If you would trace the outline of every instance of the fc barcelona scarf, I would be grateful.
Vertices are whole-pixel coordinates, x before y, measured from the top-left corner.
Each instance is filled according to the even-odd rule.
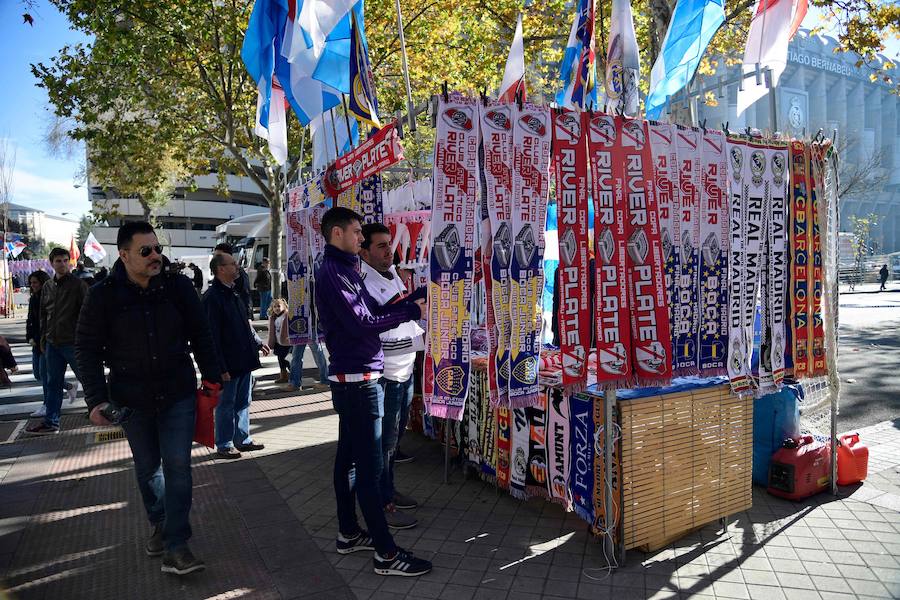
[[[511,471],[509,491],[512,496],[521,499],[526,499],[526,481],[528,466],[528,457],[531,435],[526,408],[510,409],[512,423],[511,448]]]
[[[517,116],[513,131],[513,204],[511,217],[513,250],[510,273],[511,327],[509,396],[512,408],[534,405],[539,400],[538,365],[541,347],[542,308],[541,299],[544,285],[543,270],[544,234],[549,186],[549,171],[551,136],[550,117],[548,108],[525,104]]]
[[[728,300],[728,278],[729,229],[726,190],[725,136],[722,131],[707,130],[702,137],[702,188],[700,208],[700,239],[701,243],[700,260],[700,360],[699,369],[702,376],[726,375],[726,357],[728,334],[727,304]]]
[[[547,394],[543,391],[539,396],[538,405],[524,408],[528,422],[529,432],[528,457],[528,466],[525,483],[526,489],[526,497],[530,498],[534,497],[549,498],[549,489],[548,485],[549,475],[547,460],[548,453],[547,440]]]
[[[574,394],[569,397],[570,417],[570,449],[569,482],[574,510],[578,516],[593,526],[595,513],[594,508],[594,492],[595,424],[593,410],[594,398],[584,394]]]
[[[761,312],[762,330],[759,363],[759,391],[767,393],[781,388],[785,373],[785,333],[787,290],[786,208],[788,187],[788,149],[786,144],[774,142],[766,150],[767,161],[764,226],[761,277]]]
[[[480,127],[484,154],[483,171],[487,212],[490,226],[490,241],[485,247],[487,251],[484,258],[490,263],[485,276],[486,294],[486,324],[489,344],[488,367],[491,403],[509,405],[510,345],[512,335],[510,301],[510,267],[513,245],[511,227],[511,209],[513,194],[513,124],[517,118],[514,105],[491,103],[479,108]]]
[[[569,404],[567,397],[560,388],[547,388],[547,445],[549,472],[549,486],[551,499],[560,504],[567,510],[571,510],[571,495],[569,491],[570,437]]]
[[[496,427],[496,441],[497,455],[496,478],[498,487],[508,490],[510,486],[511,470],[512,428],[510,419],[511,417],[511,409],[502,406],[495,409]]]
[[[701,168],[702,132],[696,128],[677,127],[675,141],[678,164],[679,204],[678,214],[680,235],[676,244],[679,254],[679,270],[677,280],[677,306],[675,310],[676,336],[675,373],[679,375],[697,375],[699,371],[699,348],[698,341],[700,300],[699,295],[700,251],[700,208],[702,181]]]
[[[474,233],[479,195],[478,154],[479,136],[476,104],[473,100],[454,93],[448,102],[441,99],[435,145],[433,174],[434,196],[431,224],[428,341],[424,366],[423,396],[431,414],[437,417],[461,420],[469,387],[470,355],[470,309],[474,263]]]
[[[671,380],[672,368],[668,311],[664,275],[663,254],[654,189],[653,161],[645,121],[618,118],[617,125],[619,143],[615,150],[613,164],[622,174],[615,178],[617,186],[616,194],[628,199],[626,213],[628,238],[626,258],[626,277],[631,322],[633,383],[638,386],[656,387],[667,384]]]
[[[563,366],[562,383],[568,393],[584,390],[587,378],[587,361],[590,350],[591,313],[589,289],[587,159],[587,147],[583,122],[587,122],[587,114],[564,110],[554,110],[552,114],[553,122],[553,169],[556,187],[559,257],[559,335]]]
[[[603,390],[630,387],[632,374],[631,361],[631,333],[628,306],[626,279],[626,218],[627,202],[624,196],[617,193],[613,170],[614,158],[617,137],[616,124],[613,116],[593,114],[589,117],[588,142],[591,171],[592,191],[595,213],[594,231],[596,255],[595,304],[596,326],[595,338],[597,353],[597,383]]]
[[[675,340],[677,329],[675,312],[677,307],[678,291],[676,285],[679,277],[678,246],[676,240],[680,239],[678,233],[680,229],[677,177],[678,164],[674,136],[677,130],[676,126],[664,123],[648,122],[653,157],[657,202],[659,217],[660,231],[665,269],[665,280],[669,310],[670,332],[672,356],[675,357]]]
[[[294,345],[310,343],[313,325],[311,311],[312,307],[309,291],[310,267],[309,240],[311,231],[308,220],[308,209],[299,209],[286,212],[287,227],[287,281],[289,306],[288,311],[288,328],[290,344]]]

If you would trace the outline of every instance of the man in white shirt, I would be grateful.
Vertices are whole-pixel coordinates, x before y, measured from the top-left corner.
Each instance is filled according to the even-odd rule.
[[[382,438],[384,465],[381,480],[382,499],[385,504],[385,515],[389,525],[397,530],[415,527],[417,519],[396,510],[417,508],[416,501],[396,491],[394,487],[394,459],[401,431],[406,425],[401,418],[401,413],[408,414],[413,392],[413,373],[416,351],[424,349],[424,331],[415,321],[408,321],[389,331],[380,334],[384,356],[384,369],[380,382],[384,390],[384,412]],[[406,287],[394,267],[390,230],[382,224],[374,223],[363,226],[364,240],[360,251],[361,263],[361,274],[369,294],[382,305],[394,303],[407,295]]]

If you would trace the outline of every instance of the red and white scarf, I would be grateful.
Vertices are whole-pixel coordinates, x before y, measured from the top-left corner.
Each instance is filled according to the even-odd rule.
[[[556,187],[559,257],[559,326],[560,348],[563,362],[562,383],[568,393],[581,391],[586,387],[588,358],[591,342],[591,312],[589,291],[587,162],[586,114],[563,109],[553,111],[553,169]]]
[[[631,330],[626,286],[622,285],[626,278],[626,246],[627,238],[626,221],[627,201],[624,195],[618,194],[614,170],[614,162],[623,158],[614,155],[617,147],[617,135],[616,122],[611,115],[591,114],[588,123],[588,143],[591,171],[592,191],[595,213],[594,233],[596,253],[595,312],[596,329],[595,338],[597,353],[597,383],[603,390],[629,387],[632,378],[631,357]]]

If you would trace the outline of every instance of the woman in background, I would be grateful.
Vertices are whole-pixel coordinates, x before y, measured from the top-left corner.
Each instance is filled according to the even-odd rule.
[[[43,385],[43,376],[44,372],[43,363],[43,356],[41,351],[40,308],[41,292],[44,284],[50,277],[48,273],[42,270],[38,270],[31,273],[28,277],[28,284],[31,291],[26,326],[26,340],[32,347],[33,377]],[[35,417],[44,416],[46,408],[43,404],[30,416]]]
[[[287,383],[289,378],[289,363],[286,357],[291,351],[288,333],[288,306],[284,299],[278,298],[272,302],[268,309],[269,319],[269,328],[268,345],[272,349],[278,360],[280,371],[279,377],[275,379],[275,383]]]

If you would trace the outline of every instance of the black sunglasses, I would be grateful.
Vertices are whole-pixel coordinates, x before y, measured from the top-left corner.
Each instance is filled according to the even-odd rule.
[[[141,246],[138,251],[141,257],[149,257],[152,251],[161,256],[163,251],[162,246],[158,244],[150,246]]]

